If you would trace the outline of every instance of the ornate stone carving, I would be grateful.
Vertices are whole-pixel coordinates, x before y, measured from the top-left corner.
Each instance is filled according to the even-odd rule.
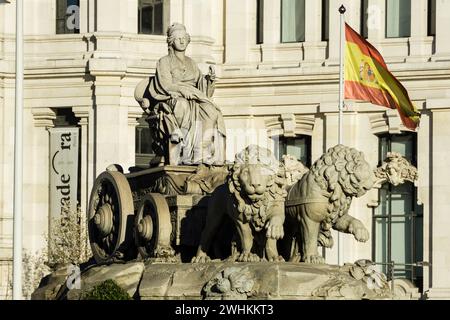
[[[279,261],[283,259],[278,254],[276,241],[284,236],[283,228],[284,218],[284,200],[286,196],[284,173],[281,166],[269,150],[254,145],[253,144],[237,155],[233,166],[230,170],[227,184],[216,189],[211,198],[205,225],[197,255],[192,262],[204,262],[209,260],[207,253],[215,236],[221,225],[224,217],[227,213],[235,223],[240,242],[240,248],[237,260],[243,262],[252,262],[261,260],[264,256],[268,261]]]
[[[404,158],[401,154],[393,152],[387,154],[387,158],[380,168],[379,166],[375,171],[375,175],[377,179],[376,183],[374,187],[379,189],[384,183],[389,183],[395,186],[403,184],[407,181],[414,183],[418,180],[418,172],[416,168],[410,164],[408,160]]]
[[[208,282],[203,289],[204,296],[206,300],[245,300],[252,295],[252,291],[255,281],[248,267],[243,268],[233,267],[225,269]]]
[[[375,265],[371,260],[357,260],[354,265],[350,266],[349,272],[352,277],[357,280],[362,280],[367,284],[368,288],[372,290],[379,295],[386,294],[390,294],[389,284],[386,275],[375,270]]]
[[[286,186],[291,186],[293,185],[302,178],[304,174],[306,174],[309,170],[303,163],[297,160],[294,156],[290,155],[284,155],[283,158],[283,164],[285,172]]]
[[[338,231],[353,234],[356,240],[363,242],[368,241],[369,233],[360,220],[351,217],[348,213],[353,197],[360,197],[373,187],[375,179],[373,171],[365,160],[363,153],[351,148],[341,145],[332,148],[317,161],[301,180],[288,190],[288,194],[286,206],[286,229],[287,241],[296,238],[300,252],[295,256],[290,257],[291,261],[301,261],[309,263],[324,263],[323,257],[318,254],[317,246],[333,247],[333,240],[331,234],[332,228]]]
[[[229,172],[227,167],[223,166],[217,167],[212,167],[203,165],[199,165],[197,169],[196,173],[190,176],[186,179],[185,188],[186,194],[211,194],[217,187],[221,185],[225,182]]]
[[[359,260],[353,264],[346,264],[340,268],[339,272],[331,272],[329,280],[313,291],[312,294],[315,297],[319,297],[329,299],[350,299],[354,300],[367,299],[379,299],[392,298],[392,293],[390,289],[385,275],[376,271],[373,262],[366,260]]]

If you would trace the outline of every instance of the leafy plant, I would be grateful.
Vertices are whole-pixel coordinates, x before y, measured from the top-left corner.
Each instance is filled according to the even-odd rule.
[[[70,264],[75,265],[79,265],[88,261],[92,255],[90,248],[86,222],[79,206],[75,212],[66,207],[62,210],[60,219],[53,219],[50,227],[49,234],[44,236],[48,245],[46,249],[41,250],[34,253],[23,250],[22,279],[23,294],[26,299],[30,299],[32,294],[38,287],[40,282],[43,277],[56,270],[58,266]],[[9,278],[9,289],[12,290],[12,276],[10,273]]]
[[[53,268],[54,268],[58,265],[70,264],[79,265],[88,261],[92,255],[92,254],[89,244],[89,240],[86,223],[84,215],[78,206],[76,212],[71,211],[67,206],[62,211],[59,219],[53,219],[51,225],[47,239],[48,243],[48,265]]]
[[[87,293],[83,295],[82,299],[85,300],[132,300],[128,293],[122,288],[113,280],[109,279],[96,286]]]

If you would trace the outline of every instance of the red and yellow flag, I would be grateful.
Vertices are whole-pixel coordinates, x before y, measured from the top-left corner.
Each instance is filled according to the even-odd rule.
[[[345,99],[350,99],[366,101],[379,105],[398,110],[403,123],[406,127],[412,130],[416,129],[420,120],[420,114],[409,98],[407,91],[388,69],[386,64],[383,58],[376,48],[364,39],[346,23],[346,44],[345,67]]]

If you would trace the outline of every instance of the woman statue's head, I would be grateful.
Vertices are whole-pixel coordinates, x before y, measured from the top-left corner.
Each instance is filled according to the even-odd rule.
[[[168,28],[167,35],[167,41],[169,49],[169,52],[173,50],[180,51],[185,51],[187,46],[190,42],[190,35],[188,34],[184,25],[179,23],[174,23]]]

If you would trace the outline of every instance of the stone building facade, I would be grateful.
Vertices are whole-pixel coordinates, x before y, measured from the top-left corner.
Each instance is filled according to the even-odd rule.
[[[450,174],[448,141],[450,134],[450,0],[323,0],[26,0],[25,5],[25,69],[24,134],[25,152],[24,175],[24,243],[27,251],[34,252],[46,246],[45,237],[49,225],[51,189],[51,127],[77,127],[79,136],[77,194],[81,209],[85,211],[94,179],[112,163],[118,163],[127,168],[146,162],[151,153],[146,142],[148,132],[142,124],[142,111],[133,96],[135,86],[142,79],[154,73],[156,61],[168,51],[164,30],[173,22],[185,23],[192,40],[188,52],[205,72],[214,64],[218,78],[214,100],[222,108],[227,128],[227,157],[231,161],[235,153],[251,142],[271,146],[276,154],[288,152],[309,164],[338,142],[338,110],[339,6],[343,3],[347,8],[346,21],[380,50],[391,70],[405,86],[422,115],[420,128],[416,134],[403,127],[396,111],[366,103],[347,101],[344,118],[344,144],[363,150],[373,167],[379,165],[388,151],[400,152],[418,167],[420,177],[415,186],[407,185],[401,188],[383,187],[354,202],[351,214],[364,222],[371,232],[370,242],[357,244],[351,236],[343,235],[344,263],[366,258],[381,263],[396,262],[394,277],[412,279],[429,298],[450,298],[450,214]],[[15,0],[0,0],[0,297],[8,296],[12,259],[14,122],[15,50]],[[328,263],[338,263],[338,254],[336,248],[324,252]],[[431,266],[420,267],[422,261],[428,262]]]

